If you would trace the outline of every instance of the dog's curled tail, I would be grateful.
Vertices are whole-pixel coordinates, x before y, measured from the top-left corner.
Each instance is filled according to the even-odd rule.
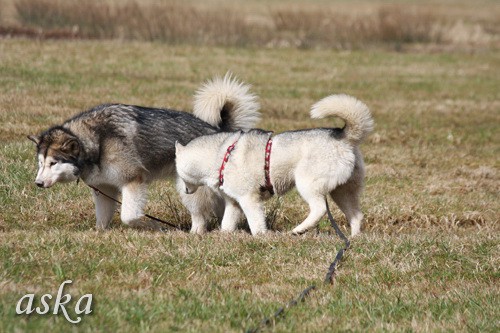
[[[246,130],[255,127],[256,123],[260,120],[260,106],[257,100],[257,96],[250,92],[250,86],[235,79],[229,71],[223,78],[217,77],[206,83],[196,92],[194,100],[194,108],[193,112],[195,116],[216,127],[224,131],[232,131],[238,129]]]
[[[351,96],[343,94],[331,95],[319,101],[312,106],[311,113],[311,118],[324,118],[330,116],[337,116],[345,121],[345,126],[344,130],[348,141],[354,144],[358,144],[373,130],[374,124],[369,108],[362,102]]]

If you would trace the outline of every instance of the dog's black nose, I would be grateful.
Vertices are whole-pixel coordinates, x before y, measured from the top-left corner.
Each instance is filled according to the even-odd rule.
[[[35,184],[39,187],[43,187],[44,185],[43,181],[35,181]]]

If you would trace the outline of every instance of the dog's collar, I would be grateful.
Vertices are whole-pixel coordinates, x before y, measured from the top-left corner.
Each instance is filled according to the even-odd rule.
[[[265,176],[265,190],[269,191],[272,196],[274,193],[273,185],[271,184],[270,175],[270,159],[272,148],[272,137],[269,137],[268,141],[266,145],[265,154],[265,162],[264,166]]]
[[[226,164],[228,161],[231,153],[235,148],[235,146],[238,141],[238,138],[233,144],[228,147],[225,154],[221,165],[219,171],[219,187],[223,185],[224,181],[224,171]]]

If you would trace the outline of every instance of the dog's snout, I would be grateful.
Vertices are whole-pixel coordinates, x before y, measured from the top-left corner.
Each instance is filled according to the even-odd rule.
[[[39,187],[44,187],[44,182],[42,181],[37,181],[39,180],[35,181],[35,184]]]

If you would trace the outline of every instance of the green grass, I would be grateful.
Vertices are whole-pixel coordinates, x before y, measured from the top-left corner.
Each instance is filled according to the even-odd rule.
[[[311,284],[318,285],[309,297],[272,326],[275,332],[376,331],[498,331],[499,327],[499,166],[500,56],[496,49],[478,52],[397,53],[382,50],[352,51],[201,47],[113,41],[38,41],[6,38],[0,42],[0,254],[0,331],[66,331],[213,332],[242,331],[259,323]],[[116,102],[190,110],[193,92],[206,79],[229,70],[251,85],[261,99],[263,118],[260,127],[277,131],[331,125],[333,120],[311,121],[307,111],[316,100],[333,93],[348,93],[361,99],[372,109],[376,123],[375,133],[362,146],[367,166],[366,188],[363,199],[366,226],[361,236],[354,239],[333,286],[321,284],[328,266],[342,244],[324,220],[317,232],[294,238],[287,233],[307,215],[307,208],[295,192],[268,203],[268,210],[277,215],[271,226],[278,232],[255,238],[244,232],[228,235],[215,231],[201,237],[177,232],[157,233],[132,230],[121,225],[117,215],[110,231],[95,232],[92,199],[84,184],[59,185],[45,191],[35,187],[36,160],[33,144],[25,138],[98,103]],[[62,280],[73,279],[73,284],[67,290],[76,297],[91,292],[94,296],[93,314],[72,326],[61,316],[15,316],[15,305],[21,296],[30,292],[55,294]],[[147,213],[185,224],[188,218],[169,181],[152,186]],[[334,208],[333,214],[347,232],[344,216]]]
[[[263,316],[267,316],[308,285],[316,283],[318,287],[303,304],[290,310],[286,318],[276,323],[276,331],[324,331],[333,328],[341,330],[388,330],[392,331],[436,329],[453,330],[470,329],[483,331],[494,328],[495,323],[490,320],[498,314],[498,288],[494,283],[498,276],[498,259],[492,259],[499,247],[494,235],[482,232],[456,237],[429,237],[429,233],[404,235],[383,241],[379,235],[364,235],[355,240],[352,249],[341,266],[334,286],[324,285],[320,282],[339,242],[327,234],[294,238],[280,234],[257,239],[246,234],[224,235],[213,233],[200,238],[175,232],[168,234],[154,234],[116,230],[104,233],[51,230],[36,242],[24,231],[13,232],[10,239],[2,247],[3,274],[12,278],[4,287],[2,300],[4,328],[66,331],[71,325],[61,318],[33,316],[29,319],[15,320],[13,305],[26,290],[55,293],[55,286],[68,278],[74,278],[71,294],[93,293],[96,301],[93,315],[85,317],[78,327],[84,331],[91,329],[99,331],[120,330],[160,331],[164,329],[187,331],[240,331],[256,324]],[[20,241],[25,245],[19,249],[13,249]]]

